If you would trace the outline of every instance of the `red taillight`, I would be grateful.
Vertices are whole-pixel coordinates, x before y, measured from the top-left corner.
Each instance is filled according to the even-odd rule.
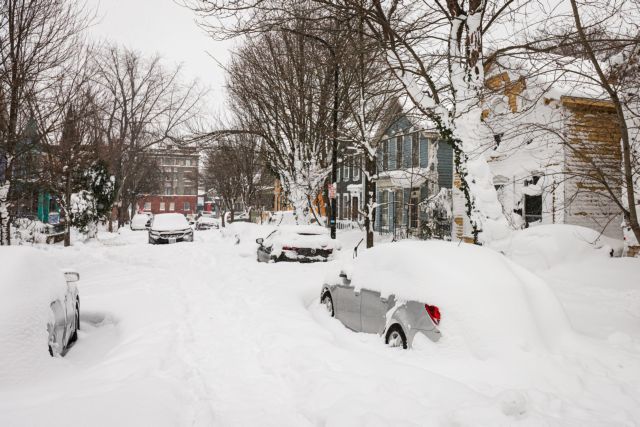
[[[283,246],[283,248],[281,249],[286,250],[295,251],[298,249],[295,247],[287,246]]]
[[[441,319],[441,315],[438,307],[426,304],[425,303],[425,308],[433,322],[437,325],[439,325]]]

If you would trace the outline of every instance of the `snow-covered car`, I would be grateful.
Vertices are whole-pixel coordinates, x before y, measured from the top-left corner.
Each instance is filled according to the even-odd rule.
[[[149,229],[149,243],[152,244],[164,243],[189,242],[193,241],[194,236],[194,232],[189,223],[184,215],[177,213],[167,213],[163,214],[158,214],[154,216]]]
[[[255,240],[258,245],[257,252],[257,262],[282,261],[313,262],[330,260],[334,254],[340,247],[338,242],[330,238],[327,229],[319,226],[282,226],[272,232],[264,238],[259,238]]]
[[[48,353],[52,356],[63,356],[77,339],[80,326],[80,298],[76,284],[80,276],[76,271],[58,269],[46,255],[36,249],[24,247],[3,247],[0,251],[0,269],[4,277],[0,281],[0,344],[4,357],[15,352],[21,353],[13,356],[29,359],[38,359],[40,354]]]
[[[438,328],[441,318],[439,307],[429,304],[424,301],[398,299],[394,294],[383,296],[379,290],[375,290],[375,284],[363,284],[367,287],[356,288],[345,272],[340,272],[338,279],[329,284],[324,284],[321,293],[321,302],[331,316],[337,318],[347,327],[357,332],[370,333],[375,333],[383,336],[387,345],[406,349],[410,347],[416,334],[421,333],[435,343],[440,339],[441,333]]]
[[[130,226],[131,230],[147,230],[150,226],[152,218],[152,215],[145,213],[140,213],[133,216],[131,220]]]
[[[354,331],[379,334],[387,344],[406,348],[414,346],[417,339],[423,343],[434,343],[442,336],[465,347],[478,354],[493,354],[511,350],[514,345],[537,347],[550,336],[550,327],[560,331],[567,324],[563,309],[555,296],[544,281],[495,250],[474,245],[439,241],[405,241],[380,245],[365,251],[357,258],[342,266],[341,271],[329,276],[321,288],[320,299],[330,314]]]
[[[201,216],[196,221],[196,229],[199,230],[206,230],[214,228],[217,229],[219,228],[219,223],[218,219],[210,215],[203,215]]]

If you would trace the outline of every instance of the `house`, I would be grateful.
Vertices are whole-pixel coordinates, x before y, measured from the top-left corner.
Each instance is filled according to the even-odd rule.
[[[359,155],[348,154],[343,157],[337,168],[336,187],[336,215],[338,222],[338,228],[348,227],[349,223],[362,220],[363,203],[364,199],[362,192],[363,190],[362,157]]]
[[[451,233],[451,218],[444,212],[450,212],[450,208],[440,209],[429,209],[431,203],[436,200],[442,201],[444,195],[444,203],[450,205],[451,201],[450,195],[453,182],[453,150],[451,146],[440,141],[432,124],[404,106],[411,101],[402,102],[398,101],[387,116],[386,125],[381,127],[377,152],[377,172],[374,179],[376,191],[375,231],[382,233],[392,233],[397,237],[405,237],[411,235],[426,237],[438,236],[449,240]],[[437,222],[439,230],[432,229]]]
[[[620,138],[614,107],[599,90],[576,77],[578,71],[587,75],[594,71],[576,58],[554,58],[553,64],[522,60],[494,61],[486,70],[486,85],[489,93],[484,106],[483,119],[491,144],[485,148],[485,154],[494,177],[494,183],[507,220],[514,229],[553,223],[580,225],[591,228],[613,238],[622,239],[620,211],[611,196],[619,197],[622,188]],[[470,227],[459,208],[454,214],[457,222],[456,233],[459,237],[468,236]],[[564,61],[561,74],[558,70],[557,61]]]
[[[156,214],[161,213],[176,212],[186,214],[193,214],[204,209],[204,196],[198,197],[198,178],[199,154],[196,148],[186,147],[176,147],[169,145],[152,151],[150,155],[155,158],[162,175],[162,190],[160,194],[146,194],[138,197],[137,210]]]

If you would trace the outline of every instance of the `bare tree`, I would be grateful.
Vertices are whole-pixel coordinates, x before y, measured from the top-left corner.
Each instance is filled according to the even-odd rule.
[[[322,191],[330,171],[331,139],[333,123],[334,83],[334,61],[339,59],[319,43],[300,33],[303,28],[295,28],[295,23],[290,30],[262,34],[251,40],[237,51],[228,69],[228,85],[232,108],[243,128],[251,129],[260,136],[268,148],[266,152],[272,169],[276,171],[296,211],[298,221],[308,222],[312,216],[318,217],[312,202]],[[344,99],[345,85],[338,87],[340,99]]]
[[[56,78],[56,74],[77,50],[78,42],[77,36],[88,22],[87,15],[75,2],[61,0],[43,1],[21,0],[1,0],[0,5],[0,157],[4,172],[0,179],[0,245],[10,244],[10,209],[12,193],[12,172],[14,163],[22,154],[17,149],[32,117],[28,106],[34,103]]]
[[[98,61],[97,82],[100,88],[103,121],[102,125],[104,130],[110,166],[118,184],[116,200],[118,227],[122,226],[126,220],[128,206],[132,206],[136,192],[136,174],[140,175],[140,166],[146,163],[145,154],[150,148],[163,141],[179,143],[189,127],[189,123],[199,114],[199,103],[203,93],[195,82],[185,85],[180,80],[180,67],[168,71],[163,67],[158,56],[147,59],[128,49],[111,46],[106,48]]]

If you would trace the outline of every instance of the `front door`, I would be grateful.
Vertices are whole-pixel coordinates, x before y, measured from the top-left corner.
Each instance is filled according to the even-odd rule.
[[[369,333],[381,333],[385,327],[386,319],[387,303],[382,301],[380,292],[364,289],[361,290],[361,314],[362,332]]]
[[[346,326],[351,329],[358,332],[361,331],[361,326],[360,311],[361,301],[360,292],[356,292],[353,286],[350,285],[349,281],[344,280],[343,284],[337,286],[336,289],[337,297],[335,303],[336,317]]]
[[[359,205],[358,201],[359,203],[358,197],[352,197],[351,202],[352,200],[352,206],[351,210],[352,218],[350,218],[354,221],[358,221]]]

